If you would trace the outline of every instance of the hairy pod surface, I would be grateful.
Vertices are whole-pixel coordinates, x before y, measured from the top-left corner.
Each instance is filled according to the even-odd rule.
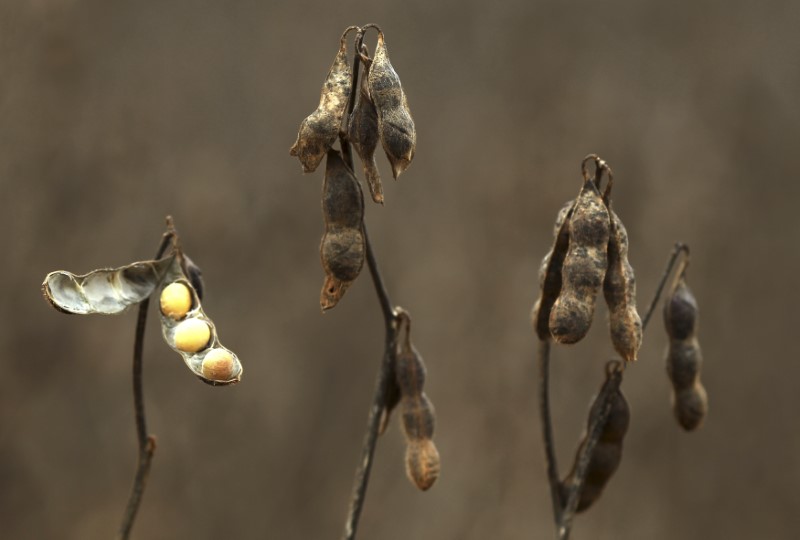
[[[383,33],[379,31],[377,46],[368,77],[369,94],[372,99],[376,109],[378,118],[378,130],[381,143],[392,167],[393,175],[395,179],[408,167],[414,155],[416,142],[416,134],[414,122],[409,109],[406,96],[402,89],[400,80],[389,59]]]
[[[370,96],[367,82],[370,68],[367,64],[365,76],[361,80],[359,95],[348,124],[348,139],[352,144],[360,158],[373,201],[383,205],[384,199],[380,175],[375,159],[375,152],[379,141],[378,122],[377,110]]]
[[[581,512],[589,508],[600,496],[604,488],[621,463],[623,441],[630,422],[630,410],[627,402],[619,387],[608,395],[610,408],[608,417],[592,453],[587,470],[584,484],[580,496],[576,512]],[[580,455],[586,445],[589,436],[587,423],[587,432],[579,445],[572,471],[561,484],[562,499],[566,500],[566,491],[573,480]],[[592,404],[589,417],[591,419],[602,405],[598,396]]]
[[[610,220],[608,211],[593,180],[589,179],[585,181],[574,207],[569,222],[569,247],[562,266],[562,285],[560,293],[551,310],[549,321],[549,330],[554,339],[559,343],[570,344],[578,342],[587,334],[592,322],[597,295],[603,283],[608,264],[607,251],[610,233]]]
[[[609,207],[610,221],[610,233],[607,254],[608,266],[603,284],[604,295],[609,311],[609,325],[612,342],[617,352],[627,361],[635,361],[642,341],[642,322],[636,308],[636,286],[634,272],[628,260],[628,237],[627,232],[622,222],[616,214]]]
[[[320,246],[321,262],[326,275],[321,292],[320,304],[323,311],[333,308],[341,298],[351,282],[357,278],[364,264],[366,248],[363,232],[363,218],[364,206],[361,188],[353,174],[343,161],[337,151],[329,150],[328,155],[322,197],[322,207],[325,230]]]
[[[687,431],[693,431],[701,425],[707,413],[708,407],[707,394],[700,380],[700,373],[702,365],[702,353],[696,336],[698,317],[698,309],[696,300],[687,285],[682,275],[675,283],[664,306],[664,320],[666,329],[670,339],[666,354],[666,370],[672,386],[671,402],[674,414],[680,426]]]
[[[542,260],[539,271],[539,279],[540,293],[532,311],[531,320],[540,340],[550,339],[549,320],[552,307],[559,295],[562,285],[562,267],[569,245],[569,220],[575,201],[569,201],[562,207],[557,216],[554,227],[554,242],[551,249]]]
[[[352,90],[352,72],[347,60],[345,35],[340,41],[340,47],[323,85],[318,108],[301,123],[296,141],[290,150],[290,155],[298,157],[305,173],[314,172],[335,141],[340,129],[345,110]]]
[[[425,491],[431,488],[438,478],[440,473],[440,457],[435,445],[432,440],[428,439],[416,441],[410,441],[406,449],[405,461],[407,476],[420,490]]]

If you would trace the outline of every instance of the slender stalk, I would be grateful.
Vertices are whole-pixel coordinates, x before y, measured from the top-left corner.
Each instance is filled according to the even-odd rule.
[[[386,332],[385,337],[385,349],[376,382],[374,394],[367,421],[367,428],[362,446],[361,459],[356,469],[354,483],[342,540],[355,540],[358,524],[365,500],[373,458],[378,438],[382,414],[385,407],[387,389],[393,372],[392,368],[395,354],[397,334],[396,316],[382,277],[378,265],[365,222],[362,229],[365,242],[367,263],[384,319]],[[355,101],[354,95],[358,88],[359,71],[361,60],[360,55],[364,29],[358,29],[355,41],[356,51],[352,72],[352,90],[345,117],[346,122],[353,112]],[[345,131],[343,128],[340,132],[340,143],[344,160],[353,171],[353,160],[351,148]]]
[[[540,340],[538,352],[539,360],[539,384],[539,395],[540,415],[546,460],[547,475],[550,486],[554,517],[556,524],[561,522],[562,505],[558,472],[549,403],[549,376],[550,344],[549,340]]]
[[[128,540],[143,495],[156,445],[155,437],[147,433],[142,374],[143,370],[143,353],[144,339],[149,303],[149,297],[140,303],[136,325],[133,358],[133,385],[135,420],[138,444],[138,462],[133,484],[127,505],[117,537],[121,540]],[[164,234],[155,258],[160,260],[170,243],[174,241],[176,234],[170,217],[167,217],[167,230]]]
[[[684,253],[687,258],[689,255],[689,248],[685,243],[677,242],[674,246],[673,250],[668,261],[664,272],[651,302],[645,315],[642,319],[642,330],[645,329],[653,313],[662,293],[667,280],[680,254]]]

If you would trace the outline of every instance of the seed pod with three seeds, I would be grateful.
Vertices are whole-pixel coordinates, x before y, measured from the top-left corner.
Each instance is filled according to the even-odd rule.
[[[562,267],[569,245],[569,219],[575,201],[570,201],[558,212],[554,228],[554,243],[549,253],[543,258],[539,271],[539,279],[540,295],[533,307],[531,315],[532,324],[540,340],[550,340],[549,319],[551,310],[554,303],[558,297],[562,286]]]
[[[620,389],[621,375],[618,362],[611,362],[607,367],[606,381],[591,406],[585,435],[579,446],[573,468],[568,476],[561,484],[561,493],[562,501],[566,501],[567,492],[574,479],[580,456],[588,442],[590,434],[588,432],[592,419],[597,417],[607,402],[609,409],[608,415],[592,452],[577,507],[577,512],[581,512],[589,508],[600,496],[605,486],[619,466],[622,456],[622,444],[630,422],[630,412],[628,404]]]
[[[352,79],[352,72],[348,62],[346,51],[346,36],[352,27],[345,30],[340,42],[340,48],[330,69],[322,89],[320,101],[317,109],[301,123],[297,139],[290,151],[290,155],[298,157],[301,162],[304,173],[313,172],[334,143],[341,127],[344,114],[351,93]]]
[[[370,96],[367,82],[371,61],[365,64],[366,72],[361,81],[359,94],[348,126],[348,139],[352,144],[360,158],[373,201],[382,205],[384,200],[380,176],[374,156],[379,141],[377,112],[374,104]]]
[[[325,230],[320,247],[321,262],[326,275],[321,294],[320,304],[323,311],[333,308],[344,294],[347,288],[359,274],[364,262],[366,248],[363,232],[363,217],[364,209],[363,196],[360,185],[337,151],[329,149],[323,186],[322,206]]]
[[[549,321],[549,330],[554,339],[559,343],[570,344],[580,341],[586,334],[591,326],[597,295],[603,283],[607,267],[607,250],[610,232],[609,213],[598,191],[596,183],[593,179],[585,177],[583,186],[576,200],[569,222],[569,247],[563,263],[562,272],[562,286],[558,297],[551,310]]]
[[[422,358],[410,342],[410,318],[406,312],[400,312],[399,330],[405,329],[405,337],[399,340],[399,344],[395,359],[395,376],[401,399],[403,427],[407,442],[406,459],[406,471],[409,478],[419,489],[424,491],[430,488],[438,478],[440,470],[440,461],[438,452],[432,440],[435,418],[433,406],[423,391],[426,372]]]
[[[395,179],[408,167],[414,155],[416,142],[415,126],[398,76],[390,62],[383,32],[372,24],[365,27],[375,27],[378,31],[378,42],[368,77],[369,94],[376,108],[378,120],[378,131],[382,145],[392,167],[393,175]]]
[[[664,306],[664,321],[670,340],[666,355],[667,373],[673,387],[672,398],[672,407],[678,423],[687,431],[692,431],[701,425],[707,413],[708,405],[706,392],[700,380],[700,372],[702,364],[702,353],[696,336],[698,313],[697,303],[685,280],[685,265],[672,286],[670,293]]]
[[[611,223],[608,247],[608,266],[603,285],[604,296],[609,310],[609,323],[612,342],[617,352],[627,361],[635,361],[642,341],[642,323],[636,308],[636,285],[633,269],[628,260],[628,236],[624,226],[616,214],[609,206]]]

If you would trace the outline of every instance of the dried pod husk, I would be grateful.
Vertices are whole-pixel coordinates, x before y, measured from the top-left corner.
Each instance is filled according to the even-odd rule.
[[[383,436],[388,426],[392,412],[400,402],[401,398],[400,388],[399,387],[396,380],[394,362],[392,362],[389,374],[387,375],[388,379],[386,383],[386,391],[384,401],[384,406],[381,417],[378,434]]]
[[[352,89],[352,71],[349,65],[346,52],[347,45],[344,34],[341,40],[339,49],[322,88],[320,101],[317,109],[301,123],[296,141],[290,150],[290,155],[298,157],[305,173],[314,172],[335,141],[341,127],[344,114]]]
[[[376,50],[368,77],[369,94],[373,101],[378,115],[378,130],[382,146],[392,167],[393,175],[395,179],[408,167],[414,155],[416,142],[416,133],[414,123],[398,76],[390,62],[383,33],[379,32]]]
[[[432,438],[435,425],[435,412],[432,404],[425,394],[423,393],[414,396],[404,395],[401,401],[404,432],[408,440],[419,440]]]
[[[628,238],[626,230],[622,222],[616,214],[609,207],[610,219],[610,234],[607,253],[608,266],[603,285],[604,296],[609,310],[609,325],[612,342],[617,352],[627,361],[635,361],[642,341],[642,323],[636,308],[636,286],[634,272],[628,260]]]
[[[697,303],[686,283],[682,272],[673,285],[664,306],[664,320],[666,329],[670,339],[666,354],[666,368],[672,387],[671,401],[674,414],[680,426],[687,431],[693,431],[701,425],[707,413],[708,407],[707,394],[700,380],[700,374],[703,362],[701,349],[697,336],[698,308]]]
[[[425,491],[431,488],[438,478],[440,473],[440,459],[438,451],[432,440],[428,439],[410,441],[407,445],[405,459],[407,476],[420,490]]]
[[[148,298],[163,280],[175,257],[171,255],[160,260],[138,262],[115,269],[99,269],[83,275],[77,275],[64,271],[53,271],[46,276],[42,286],[44,296],[54,308],[62,312],[72,314],[114,314],[122,312],[127,308]]]
[[[554,303],[558,297],[562,286],[562,267],[569,245],[569,219],[575,201],[568,201],[557,215],[554,228],[554,242],[551,249],[542,260],[539,271],[539,280],[540,294],[533,308],[531,316],[532,323],[540,340],[550,340],[549,319],[551,310]]]
[[[180,355],[190,371],[204,382],[216,386],[229,385],[240,381],[243,370],[240,360],[235,354],[220,343],[214,323],[205,313],[202,307],[198,293],[177,257],[174,256],[158,291],[162,334],[167,344]],[[187,310],[182,300],[175,301],[175,297],[170,291],[184,289],[189,292],[191,301]]]
[[[558,343],[569,344],[578,342],[587,334],[592,322],[597,295],[603,283],[607,267],[607,250],[610,232],[610,220],[608,211],[593,180],[586,179],[574,207],[569,222],[569,247],[562,266],[562,285],[560,293],[551,310],[549,321],[549,329],[552,336]]]
[[[183,257],[183,262],[184,270],[196,292],[199,299],[202,301],[204,294],[204,283],[201,270],[189,257],[184,254]]]
[[[608,416],[591,456],[577,507],[577,512],[581,512],[589,508],[600,496],[605,486],[618,468],[621,461],[623,440],[628,428],[630,420],[630,412],[628,403],[618,386],[608,396],[610,408]],[[588,425],[587,432],[579,445],[572,471],[561,484],[561,490],[562,500],[566,500],[568,487],[572,484],[580,455],[588,442]],[[603,404],[601,398],[602,392],[593,402],[590,412],[589,418],[596,416]]]
[[[348,139],[355,149],[360,158],[373,201],[383,205],[384,199],[380,175],[375,159],[375,153],[379,140],[377,111],[369,93],[367,83],[370,66],[365,65],[366,74],[361,80],[359,95],[348,125]]]
[[[323,185],[322,206],[325,230],[320,247],[321,262],[326,275],[321,294],[320,304],[323,311],[335,306],[351,283],[359,274],[363,266],[366,250],[363,232],[363,194],[357,180],[336,151],[329,150],[325,178]]]

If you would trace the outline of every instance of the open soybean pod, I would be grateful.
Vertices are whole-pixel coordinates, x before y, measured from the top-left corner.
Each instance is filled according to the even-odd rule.
[[[198,293],[177,257],[175,257],[166,274],[159,292],[159,304],[163,337],[168,345],[181,356],[188,368],[203,381],[212,385],[226,385],[239,382],[243,369],[238,357],[220,343],[214,323],[207,316],[203,310]]]
[[[375,25],[367,25],[363,28],[375,28],[378,32],[378,39],[374,57],[368,75],[369,94],[377,111],[380,141],[391,164],[395,180],[408,167],[414,155],[416,143],[416,134],[414,122],[409,109],[406,96],[402,88],[399,77],[390,62],[383,32]]]
[[[566,500],[566,490],[572,484],[578,465],[579,458],[590,437],[589,430],[592,420],[600,414],[602,408],[608,406],[609,412],[590,457],[584,482],[577,505],[577,512],[586,511],[600,496],[604,488],[621,463],[623,441],[630,423],[630,411],[627,401],[620,390],[621,377],[620,364],[615,361],[609,363],[606,368],[606,379],[600,392],[593,402],[589,414],[586,432],[578,448],[572,470],[566,479],[561,483],[562,499]]]
[[[554,228],[554,240],[553,247],[543,259],[539,271],[539,277],[540,295],[534,306],[531,316],[533,326],[540,340],[550,340],[549,319],[551,310],[554,303],[558,297],[562,286],[562,267],[569,245],[569,220],[575,201],[568,201],[557,215]]]
[[[333,308],[342,297],[349,286],[358,276],[363,266],[366,250],[363,227],[364,202],[360,185],[337,151],[329,149],[322,195],[322,207],[325,230],[320,247],[321,262],[326,276],[321,292],[320,304],[323,311]]]
[[[322,88],[320,100],[318,108],[301,123],[296,141],[290,150],[290,155],[298,157],[305,173],[314,172],[335,141],[340,129],[345,110],[352,90],[352,71],[349,65],[346,50],[347,46],[346,39],[347,34],[356,27],[348,27],[340,39],[340,47],[335,57]]]
[[[348,125],[348,139],[352,144],[360,158],[373,201],[383,205],[384,199],[380,175],[375,159],[375,152],[379,140],[377,111],[369,94],[368,83],[368,75],[372,61],[367,59],[364,64],[365,74],[361,79],[360,88],[355,106]],[[361,44],[364,51],[367,47]]]
[[[684,264],[674,281],[664,307],[664,320],[666,329],[670,339],[666,354],[667,373],[673,388],[671,400],[674,413],[679,424],[687,431],[693,431],[701,425],[707,413],[708,407],[707,393],[700,380],[700,373],[702,365],[702,353],[697,337],[698,305],[685,280],[686,260]]]
[[[575,203],[569,222],[569,247],[562,266],[562,285],[560,293],[551,310],[549,322],[550,333],[557,342],[564,344],[576,343],[585,337],[591,325],[594,313],[597,295],[602,286],[607,268],[607,252],[610,230],[609,213],[599,193],[596,181],[587,175],[584,167],[584,183]],[[584,160],[584,164],[591,158],[599,160],[596,156],[589,156]]]
[[[633,269],[628,260],[628,237],[627,232],[622,222],[616,214],[609,208],[611,221],[610,236],[608,247],[608,266],[603,285],[604,294],[609,311],[609,325],[612,342],[617,352],[627,361],[635,361],[642,341],[642,322],[636,308],[636,283]]]
[[[43,294],[53,307],[60,311],[72,314],[115,314],[121,312],[130,306],[141,302],[150,296],[162,280],[173,263],[176,256],[172,255],[159,260],[138,262],[115,269],[99,269],[83,275],[77,275],[64,271],[55,271],[48,274],[42,285]]]

